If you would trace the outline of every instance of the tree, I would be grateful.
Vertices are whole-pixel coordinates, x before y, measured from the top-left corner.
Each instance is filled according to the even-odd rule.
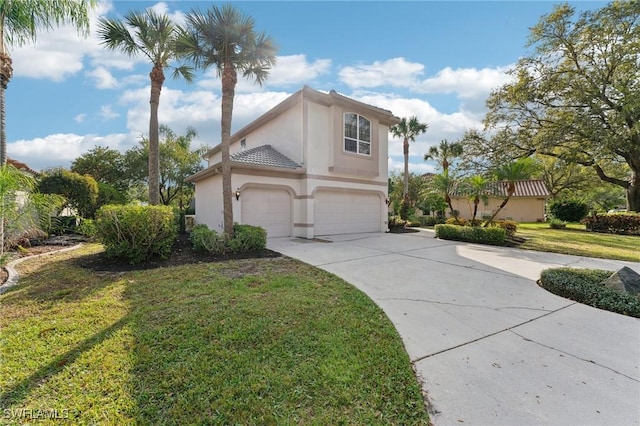
[[[440,142],[439,147],[433,146],[430,147],[428,152],[424,156],[424,161],[435,160],[441,164],[444,172],[448,171],[451,159],[462,156],[463,151],[463,147],[462,143],[458,142],[449,143],[447,139],[444,139]]]
[[[404,191],[404,177],[394,172],[391,175],[389,179],[389,189],[388,193],[395,210],[400,210],[402,214],[401,205],[406,205],[405,212],[416,208],[421,201],[427,181],[422,175],[415,173],[409,173],[409,190],[405,198]],[[403,221],[407,219],[407,217],[402,217]],[[403,203],[404,199],[407,201]]]
[[[403,140],[404,168],[404,184],[403,195],[405,199],[408,197],[409,187],[409,173],[408,169],[409,153],[409,141],[414,142],[416,137],[426,132],[428,128],[428,124],[419,122],[418,117],[413,116],[408,119],[404,116],[401,120],[401,122],[391,127],[390,131],[394,137],[399,138]]]
[[[144,55],[149,59],[153,66],[149,75],[151,83],[149,133],[149,158],[148,162],[149,184],[149,201],[153,206],[160,203],[159,186],[159,135],[158,112],[159,103],[162,87],[165,79],[164,68],[169,67],[172,62],[177,59],[175,42],[179,32],[180,28],[172,22],[166,14],[158,14],[152,9],[148,9],[144,12],[131,11],[124,18],[124,22],[113,19],[100,18],[98,34],[106,48],[110,50],[120,50],[129,56]],[[189,82],[193,80],[193,74],[190,67],[182,65],[174,68],[173,78],[182,77]]]
[[[185,178],[203,169],[202,156],[206,151],[206,146],[201,146],[195,149],[191,149],[191,142],[197,134],[193,128],[188,128],[186,134],[182,136],[178,135],[165,125],[160,125],[160,131],[161,139],[159,149],[161,154],[160,159],[160,168],[159,185],[161,202],[165,205],[176,205],[181,208],[188,204],[193,195],[193,184],[187,183]],[[146,163],[149,153],[149,142],[148,138],[143,138],[138,146],[131,149],[125,154],[128,173],[135,180],[140,179],[144,176],[139,172],[139,165]]]
[[[430,185],[430,190],[439,193],[443,195],[446,202],[450,209],[451,216],[457,219],[458,215],[457,211],[453,209],[452,203],[451,194],[455,192],[458,184],[457,180],[450,174],[448,169],[440,174],[435,175],[431,178]]]
[[[59,168],[45,171],[40,179],[38,186],[39,191],[44,194],[57,194],[65,197],[66,201],[65,207],[76,209],[81,217],[91,218],[96,210],[95,206],[98,199],[99,193],[98,184],[93,177],[87,175],[83,175]]]
[[[232,5],[227,4],[219,8],[214,6],[204,13],[197,9],[190,12],[186,17],[188,26],[178,41],[179,51],[198,68],[205,69],[215,66],[221,81],[222,94],[221,133],[221,149],[224,231],[229,236],[233,236],[233,212],[231,178],[231,166],[229,152],[234,96],[239,72],[246,78],[251,78],[261,86],[268,76],[269,69],[276,64],[275,46],[270,36],[263,32],[257,33],[254,28],[254,19],[242,14]]]
[[[504,208],[510,199],[515,194],[516,188],[516,181],[530,178],[535,171],[537,170],[538,166],[531,158],[522,158],[500,166],[494,171],[494,177],[504,185],[506,190],[506,197],[488,221],[484,225],[484,227],[488,227],[503,208]]]
[[[20,209],[19,194],[21,193],[25,195],[29,193],[35,184],[34,178],[20,171],[10,164],[0,165],[0,217],[3,221],[6,220],[10,223],[16,221]],[[3,225],[0,229],[0,257],[3,255],[5,242],[5,229]]]
[[[99,182],[107,184],[117,189],[122,192],[126,192],[129,186],[124,165],[124,155],[117,150],[105,147],[96,146],[91,150],[81,155],[72,162],[70,170],[82,175],[86,174],[90,175]]]
[[[469,178],[465,181],[465,189],[469,192],[471,199],[474,203],[474,207],[472,219],[472,224],[475,224],[475,220],[477,215],[478,206],[481,199],[488,199],[486,192],[488,182],[489,181],[482,176],[478,175],[474,175]]]
[[[568,162],[592,168],[601,180],[625,188],[629,210],[640,211],[640,67],[638,61],[640,54],[640,1],[615,1],[598,10],[581,12],[576,18],[574,8],[567,4],[558,6],[549,14],[542,17],[538,24],[531,29],[529,46],[534,48],[533,53],[520,59],[511,73],[514,80],[492,93],[487,103],[489,111],[485,119],[486,127],[502,136],[494,140],[503,144],[492,147],[512,153],[514,157],[531,155],[535,153],[560,158]],[[603,163],[616,162],[619,168],[625,167],[629,175],[622,179],[608,174]]]
[[[13,71],[11,58],[8,52],[8,46],[20,46],[36,40],[36,32],[40,29],[47,30],[68,22],[75,26],[81,35],[88,36],[89,20],[88,14],[90,9],[97,4],[97,0],[1,0],[0,5],[0,165],[6,164],[7,158],[6,148],[5,103],[5,90],[12,76]]]

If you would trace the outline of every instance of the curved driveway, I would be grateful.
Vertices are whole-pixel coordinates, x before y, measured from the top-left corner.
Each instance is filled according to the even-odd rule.
[[[549,293],[535,283],[543,269],[560,266],[583,267],[616,270],[625,265],[640,272],[640,263],[604,260],[438,240],[431,231],[408,234],[360,234],[327,237],[327,242],[285,238],[269,239],[268,248],[336,274],[366,293],[384,310],[399,332],[428,398],[431,418],[435,425],[514,425],[537,424],[564,425],[640,425],[640,320],[585,306]]]

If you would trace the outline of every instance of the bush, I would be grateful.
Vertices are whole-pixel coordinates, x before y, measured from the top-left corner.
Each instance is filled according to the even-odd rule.
[[[478,227],[460,226],[448,224],[439,224],[435,226],[436,237],[443,239],[472,242],[495,245],[504,245],[506,240],[507,234],[504,228],[496,227],[492,227],[488,228]]]
[[[467,219],[459,217],[451,217],[447,219],[446,218],[445,224],[456,225],[462,226],[466,226],[469,224],[468,223]]]
[[[566,224],[568,224],[564,221],[556,218],[554,218],[550,221],[549,225],[551,229],[562,229],[566,228]]]
[[[125,259],[131,263],[139,263],[155,255],[165,258],[171,253],[171,249],[177,235],[176,223],[172,208],[167,206],[106,205],[100,208],[96,214],[96,223],[97,235],[105,246],[106,256]]]
[[[574,199],[564,199],[560,200],[556,200],[550,203],[548,210],[551,216],[562,221],[569,222],[580,222],[585,217],[586,217],[589,211],[589,206],[584,202]]]
[[[557,295],[598,308],[625,315],[640,318],[640,296],[636,296],[623,292],[605,287],[602,283],[613,273],[609,271],[589,269],[558,268],[544,270],[541,275],[540,285],[547,290]]]
[[[505,230],[508,237],[513,237],[517,231],[518,223],[514,221],[508,220],[498,220],[500,221],[495,221],[489,226],[497,227],[501,228]]]
[[[636,213],[617,213],[613,214],[594,215],[586,218],[581,222],[586,225],[587,229],[598,232],[603,232],[617,234],[623,234],[640,235],[640,214]]]
[[[75,234],[78,222],[78,218],[75,216],[57,216],[51,218],[51,225],[49,229],[49,232],[54,235]]]
[[[195,250],[206,251],[210,253],[219,255],[227,252],[238,253],[245,253],[263,250],[266,246],[267,238],[266,240],[267,233],[263,228],[255,226],[234,224],[234,239],[228,240],[224,234],[219,234],[215,230],[211,230],[204,224],[194,225],[190,235],[190,240]]]
[[[438,224],[442,224],[446,222],[445,221],[444,218],[437,217],[431,216],[424,216],[420,217],[420,222],[421,226],[434,226]]]
[[[76,232],[81,235],[90,238],[95,237],[97,233],[97,229],[94,221],[90,219],[85,219],[81,219],[79,224],[76,228]]]
[[[257,226],[234,224],[234,236],[228,243],[229,249],[234,253],[244,253],[263,250],[266,246],[267,240],[267,232],[262,228]]]
[[[388,226],[390,230],[401,228],[403,228],[406,226],[407,222],[403,220],[398,216],[390,216],[388,220]]]

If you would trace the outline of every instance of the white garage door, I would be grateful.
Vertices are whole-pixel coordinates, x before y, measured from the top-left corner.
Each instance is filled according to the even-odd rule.
[[[249,188],[242,191],[241,196],[241,219],[242,223],[251,225],[260,226],[267,230],[267,237],[283,237],[291,235],[291,198],[289,192],[284,190],[270,189]]]
[[[381,214],[382,209],[379,195],[366,193],[329,191],[325,190],[318,190],[314,196],[314,235],[327,235],[369,232],[380,232]]]

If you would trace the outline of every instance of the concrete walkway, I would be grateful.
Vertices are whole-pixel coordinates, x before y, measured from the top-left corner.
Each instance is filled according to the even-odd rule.
[[[384,310],[399,332],[430,402],[431,418],[435,425],[526,425],[530,424],[569,425],[640,425],[640,320],[585,306],[549,293],[535,283],[543,269],[560,266],[583,267],[616,270],[626,265],[640,273],[640,263],[603,260],[437,240],[432,232],[422,231],[414,234],[361,234],[328,237],[326,242],[287,238],[268,239],[268,248],[336,274],[366,293]]]

